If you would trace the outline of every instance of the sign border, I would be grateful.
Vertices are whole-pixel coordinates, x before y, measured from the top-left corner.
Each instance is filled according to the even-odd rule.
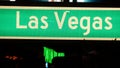
[[[120,10],[120,8],[116,8],[106,7],[53,7],[47,6],[49,7],[43,6],[39,6],[41,7],[35,6],[37,7],[33,6],[0,6],[0,9],[29,9],[33,10],[31,9],[35,10],[33,9],[42,10],[40,9],[49,10]]]

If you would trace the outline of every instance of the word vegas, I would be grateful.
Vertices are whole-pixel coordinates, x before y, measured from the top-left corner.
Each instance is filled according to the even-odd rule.
[[[84,36],[89,34],[90,32],[91,27],[95,30],[100,30],[104,29],[107,30],[111,30],[112,28],[112,18],[109,16],[105,17],[104,19],[99,16],[92,17],[88,16],[82,16],[79,18],[76,16],[69,16],[69,19],[68,17],[67,22],[65,22],[66,18],[66,16],[70,14],[70,11],[64,11],[62,15],[62,19],[60,16],[58,12],[56,11],[54,11],[53,14],[55,18],[55,22],[54,20],[51,20],[55,23],[57,23],[56,27],[57,26],[58,28],[56,29],[63,29],[63,25],[66,23],[69,25],[64,27],[69,27],[69,29],[74,30],[78,28],[82,28],[80,29],[85,30],[83,34]],[[35,29],[47,29],[49,26],[50,22],[46,21],[49,19],[47,16],[41,16],[40,19],[36,16],[31,16],[28,18],[29,20],[27,25],[21,25],[20,22],[20,11],[16,11],[16,28],[19,29],[28,29],[26,28]],[[39,23],[42,23],[42,25],[39,25]],[[107,24],[103,26],[103,23]],[[92,20],[93,22],[90,21]],[[54,25],[53,23],[52,25]],[[35,25],[32,25],[33,24]]]

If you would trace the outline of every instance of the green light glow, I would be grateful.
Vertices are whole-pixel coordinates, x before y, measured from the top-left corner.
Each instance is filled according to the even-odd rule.
[[[58,53],[52,49],[45,47],[44,48],[44,52],[45,62],[52,63],[53,58],[58,57],[64,57],[66,55],[63,53]]]

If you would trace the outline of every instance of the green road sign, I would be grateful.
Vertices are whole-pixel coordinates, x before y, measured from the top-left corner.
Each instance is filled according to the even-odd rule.
[[[91,7],[93,8],[87,7],[33,7],[7,6],[0,6],[0,38],[10,38],[25,39],[23,38],[30,39],[101,39],[99,38],[105,39],[109,39],[120,38],[120,8],[97,8]]]

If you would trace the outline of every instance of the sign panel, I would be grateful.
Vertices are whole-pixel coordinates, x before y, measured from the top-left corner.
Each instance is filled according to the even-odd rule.
[[[28,38],[35,39],[101,39],[102,37],[103,41],[105,39],[109,39],[120,38],[120,8],[101,8],[79,7],[33,7],[7,6],[0,6],[0,38],[19,38],[17,39],[23,38],[30,39]]]

